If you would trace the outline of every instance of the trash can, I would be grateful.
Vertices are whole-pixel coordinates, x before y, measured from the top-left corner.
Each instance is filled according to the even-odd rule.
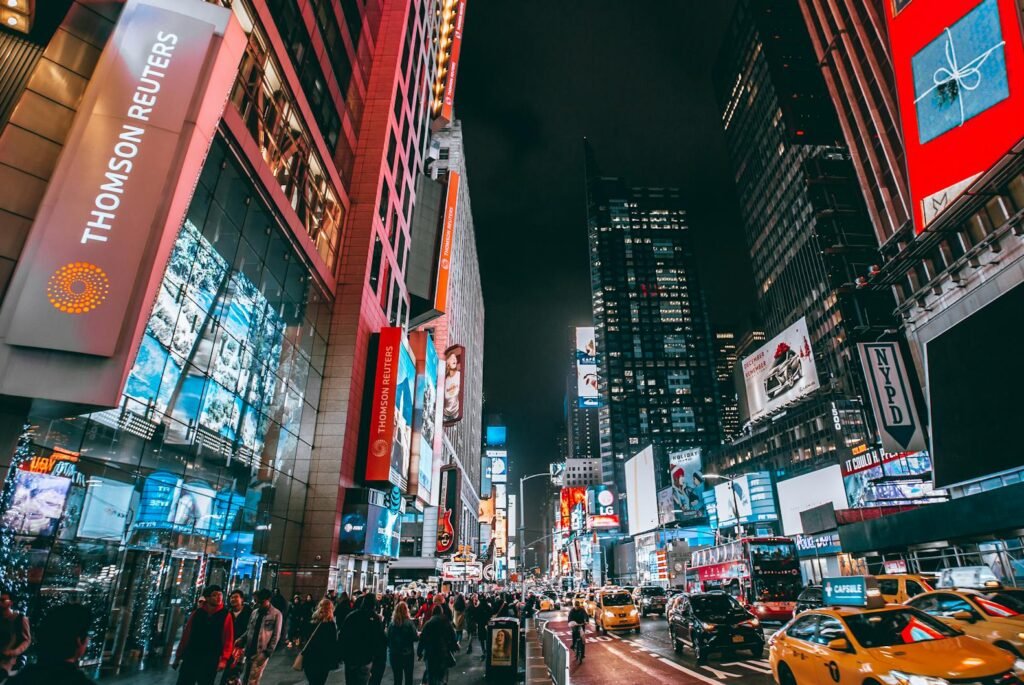
[[[516,618],[494,618],[487,624],[488,636],[486,659],[486,676],[487,680],[513,682],[517,679],[519,663],[520,624]]]

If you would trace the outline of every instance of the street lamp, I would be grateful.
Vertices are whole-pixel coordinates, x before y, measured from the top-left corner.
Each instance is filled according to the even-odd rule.
[[[703,479],[717,479],[729,482],[729,488],[731,492],[736,518],[736,538],[742,537],[743,531],[740,519],[740,515],[736,493],[735,484],[736,478],[734,477],[715,474],[703,474]],[[722,517],[720,515],[718,518],[720,524]]]
[[[521,601],[525,607],[526,600],[525,551],[526,547],[524,543],[525,535],[525,503],[523,493],[523,485],[525,481],[535,478],[544,477],[550,478],[550,472],[541,472],[522,477],[519,479],[519,505],[520,511],[518,533],[517,539],[520,545],[521,569],[520,567],[521,587]],[[537,539],[530,544],[538,542]]]

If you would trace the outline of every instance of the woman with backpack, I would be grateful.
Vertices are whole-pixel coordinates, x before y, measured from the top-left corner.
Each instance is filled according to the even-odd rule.
[[[410,616],[408,606],[404,601],[399,601],[395,607],[390,624],[387,631],[389,658],[394,678],[394,685],[413,685],[413,672],[415,657],[415,644],[419,636]]]

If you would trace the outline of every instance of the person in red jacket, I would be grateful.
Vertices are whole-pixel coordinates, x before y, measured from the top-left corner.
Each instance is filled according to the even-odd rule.
[[[233,620],[228,609],[224,606],[222,587],[210,584],[203,591],[204,602],[191,615],[186,623],[173,666],[179,669],[178,685],[213,685],[218,671],[224,669],[231,655],[234,639]]]

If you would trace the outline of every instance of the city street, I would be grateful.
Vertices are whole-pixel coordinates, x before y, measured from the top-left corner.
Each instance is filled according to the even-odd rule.
[[[694,683],[740,682],[752,685],[768,685],[773,682],[767,658],[755,659],[744,653],[719,655],[713,655],[707,665],[697,665],[691,649],[684,649],[682,654],[676,653],[670,643],[667,622],[661,616],[642,618],[641,633],[630,632],[599,634],[593,631],[592,625],[588,627],[586,654],[583,664],[577,664],[571,654],[570,677],[574,685],[595,685],[608,682],[623,683],[657,682]],[[547,625],[567,646],[571,648],[571,631],[566,622],[565,612],[550,612],[541,616],[548,621]],[[778,629],[779,625],[770,625],[765,628],[766,638]]]

